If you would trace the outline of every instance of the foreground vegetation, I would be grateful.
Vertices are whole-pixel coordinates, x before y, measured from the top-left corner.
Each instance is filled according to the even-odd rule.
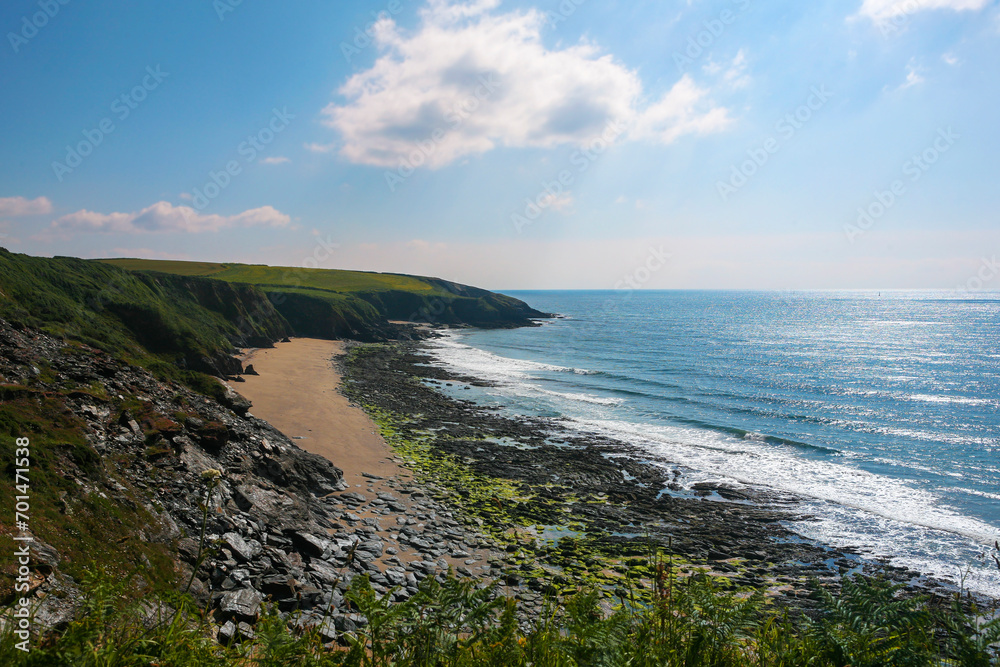
[[[223,647],[212,638],[209,619],[175,593],[155,598],[147,591],[118,579],[102,576],[88,578],[82,616],[61,633],[34,640],[30,654],[17,650],[9,629],[0,638],[0,664],[15,666],[64,665],[104,667],[216,665],[397,666],[531,665],[535,667],[646,665],[735,667],[807,665],[837,667],[949,665],[982,666],[999,665],[1000,620],[986,621],[976,607],[957,598],[950,606],[931,608],[924,599],[902,596],[900,587],[879,579],[858,578],[846,581],[838,596],[816,587],[820,607],[814,618],[793,612],[764,613],[760,594],[730,590],[716,580],[702,577],[679,579],[671,572],[669,560],[658,559],[653,566],[659,573],[653,598],[645,603],[624,596],[612,610],[601,604],[597,593],[582,591],[563,599],[552,599],[543,616],[526,628],[518,621],[516,602],[470,581],[426,579],[417,595],[400,604],[375,594],[365,577],[356,577],[345,598],[368,620],[355,631],[335,635],[325,628],[300,629],[271,610],[265,612],[252,631]]]

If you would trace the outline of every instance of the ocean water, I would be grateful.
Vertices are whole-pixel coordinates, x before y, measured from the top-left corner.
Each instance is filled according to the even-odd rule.
[[[573,429],[617,437],[684,467],[686,486],[710,480],[736,486],[753,485],[804,499],[796,509],[812,518],[789,518],[788,525],[803,536],[833,546],[859,548],[862,553],[956,582],[981,593],[1000,597],[1000,572],[986,553],[1000,536],[1000,293],[964,294],[946,291],[727,292],[699,291],[640,291],[632,292],[509,292],[536,308],[565,316],[533,329],[456,331],[430,345],[436,360],[454,370],[496,383],[490,388],[452,388],[462,397],[517,413],[559,419]]]

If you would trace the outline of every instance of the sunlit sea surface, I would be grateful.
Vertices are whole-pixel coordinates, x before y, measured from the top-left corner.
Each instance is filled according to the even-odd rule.
[[[1000,294],[933,291],[741,292],[639,291],[635,292],[508,292],[538,309],[565,316],[537,328],[455,332],[429,345],[437,360],[456,371],[495,382],[492,388],[452,388],[462,397],[517,413],[565,420],[573,428],[626,440],[685,467],[684,485],[713,480],[736,486],[755,485],[805,498],[800,510],[814,518],[787,522],[799,534],[832,546],[849,546],[921,572],[958,581],[978,592],[1000,597],[1000,571],[984,554],[1000,534]]]

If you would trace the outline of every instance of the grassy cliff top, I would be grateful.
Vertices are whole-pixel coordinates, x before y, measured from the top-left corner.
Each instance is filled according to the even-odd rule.
[[[233,282],[261,285],[318,289],[342,293],[396,291],[414,292],[426,296],[454,294],[453,290],[446,289],[445,285],[458,286],[436,278],[428,278],[399,274],[330,269],[314,269],[281,267],[232,263],[197,262],[123,258],[119,259],[104,259],[99,261],[134,271],[152,271],[189,276],[201,276]]]

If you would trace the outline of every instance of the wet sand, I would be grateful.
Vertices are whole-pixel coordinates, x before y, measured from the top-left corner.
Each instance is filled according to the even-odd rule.
[[[241,356],[244,366],[251,364],[260,375],[244,375],[245,382],[229,382],[230,387],[254,403],[249,413],[269,422],[303,449],[326,458],[343,471],[343,479],[350,487],[343,492],[365,498],[363,502],[343,507],[342,520],[353,530],[366,524],[374,529],[374,534],[390,548],[376,562],[383,568],[393,565],[390,555],[404,562],[435,559],[400,541],[397,530],[404,525],[421,530],[425,529],[425,521],[432,522],[451,517],[451,513],[419,492],[411,471],[393,461],[394,453],[378,432],[377,427],[362,409],[353,405],[337,389],[343,380],[332,359],[344,352],[343,342],[297,337],[286,343],[278,343],[275,348],[255,349]],[[450,553],[436,556],[452,567],[473,566],[479,573],[490,555],[490,550],[455,544]],[[396,512],[377,506],[380,495],[395,498]],[[452,539],[428,527],[430,543],[442,544]],[[331,494],[340,499],[344,494]],[[337,529],[327,529],[332,535]]]
[[[242,357],[243,365],[252,364],[260,376],[244,375],[245,382],[232,382],[230,386],[253,403],[252,414],[267,421],[294,441],[304,450],[323,456],[343,470],[345,481],[352,486],[365,482],[364,473],[385,477],[409,475],[391,460],[393,453],[363,410],[351,404],[337,389],[342,379],[333,363],[332,358],[343,353],[343,342],[296,337],[290,342],[277,344],[275,348],[253,350]]]

